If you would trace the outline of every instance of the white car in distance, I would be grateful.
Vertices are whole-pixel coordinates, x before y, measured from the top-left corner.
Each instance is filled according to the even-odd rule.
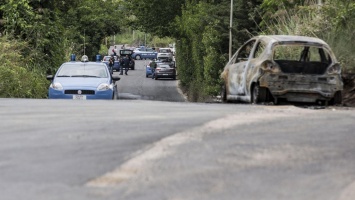
[[[157,56],[158,61],[159,60],[169,60],[167,59],[173,60],[173,53],[170,48],[159,48]]]

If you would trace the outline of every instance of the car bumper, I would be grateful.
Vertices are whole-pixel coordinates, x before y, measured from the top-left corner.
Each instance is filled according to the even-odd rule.
[[[48,98],[51,99],[111,99],[113,98],[114,92],[113,90],[109,90],[101,91],[93,90],[94,92],[94,94],[65,94],[65,90],[55,90],[51,88],[50,87],[48,94]],[[88,90],[86,89],[81,89],[84,90]]]
[[[160,78],[175,78],[176,76],[176,74],[174,73],[170,73],[158,72],[160,73],[155,73],[155,77]]]
[[[274,98],[284,98],[289,101],[306,102],[315,102],[318,100],[328,100],[332,99],[337,91],[343,90],[343,83],[341,79],[340,75],[314,75],[292,74],[271,74],[267,73],[262,76],[259,81],[260,86],[268,88],[270,92]]]

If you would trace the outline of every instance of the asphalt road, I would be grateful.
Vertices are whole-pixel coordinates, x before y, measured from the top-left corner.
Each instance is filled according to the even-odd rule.
[[[155,87],[161,88],[162,94],[171,89],[172,95],[179,95],[175,81],[157,81],[145,78],[144,71],[138,69],[121,78],[119,86],[121,98],[115,101],[94,101],[15,99],[0,99],[0,200],[34,199],[39,200],[134,200],[225,199],[272,200],[278,199],[305,200],[355,200],[355,108],[333,107],[318,109],[298,107],[290,105],[268,106],[242,104],[198,103],[187,103],[181,95],[174,103],[171,99],[166,101],[157,93],[148,94]],[[139,65],[146,61],[138,61]]]
[[[161,79],[155,80],[150,77],[146,78],[146,66],[149,62],[149,60],[137,60],[135,70],[128,71],[128,76],[125,75],[121,75],[121,80],[117,83],[118,87],[119,94],[118,99],[135,99],[150,100],[163,101],[182,102],[186,101],[183,95],[178,91],[177,87],[178,81],[170,79]],[[120,72],[114,72],[117,76]]]

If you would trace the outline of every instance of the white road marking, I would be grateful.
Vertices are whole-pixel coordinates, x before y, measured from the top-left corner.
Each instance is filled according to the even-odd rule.
[[[173,147],[192,141],[197,141],[201,140],[203,135],[214,132],[219,132],[240,125],[253,123],[260,121],[275,120],[275,118],[283,118],[293,116],[289,114],[275,112],[265,117],[266,114],[254,113],[239,115],[230,115],[207,123],[199,127],[172,135],[157,142],[149,149],[143,152],[137,153],[138,155],[129,160],[116,169],[102,176],[92,180],[87,183],[86,186],[95,187],[111,187],[116,186],[121,183],[141,174],[148,169],[151,164],[158,159],[163,158],[173,153]]]
[[[350,184],[347,188],[345,188],[338,199],[339,200],[354,200],[355,198],[355,180],[354,182]]]

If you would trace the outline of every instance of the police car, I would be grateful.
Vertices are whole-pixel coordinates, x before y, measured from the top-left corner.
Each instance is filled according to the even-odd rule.
[[[146,59],[155,59],[157,58],[157,54],[158,54],[154,49],[150,48],[138,48],[134,50],[132,55],[130,56],[133,58],[137,60]]]
[[[48,99],[75,99],[79,100],[96,99],[117,99],[117,86],[115,83],[120,80],[120,77],[115,75],[111,75],[106,65],[97,58],[97,62],[89,62],[88,58],[85,54],[80,61],[75,61],[75,57],[73,54],[71,57],[71,61],[63,63],[58,70],[55,75],[48,75],[47,80],[51,81],[48,92]]]
[[[120,64],[119,60],[117,56],[114,56],[115,62],[114,60],[114,65],[112,71],[120,71]],[[103,60],[102,58],[102,62],[104,62],[109,68],[109,61],[111,57],[112,56],[104,56]]]

